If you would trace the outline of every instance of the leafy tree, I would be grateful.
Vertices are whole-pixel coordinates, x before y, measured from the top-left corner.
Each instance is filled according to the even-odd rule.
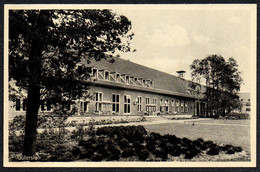
[[[113,56],[117,51],[121,51],[125,52],[130,51],[129,42],[133,38],[133,33],[129,33],[131,26],[131,22],[124,16],[115,14],[110,10],[9,10],[9,81],[15,85],[19,93],[25,92],[27,100],[25,133],[23,153],[26,156],[31,156],[35,154],[35,145],[36,141],[38,112],[41,102],[47,100],[53,105],[58,104],[67,105],[84,95],[90,86],[85,82],[90,76],[90,68],[84,67],[77,71],[77,64],[83,60],[89,63],[93,60],[107,59],[113,62]],[[10,86],[10,91],[15,89]],[[14,95],[9,97],[15,97]]]
[[[193,80],[197,80],[197,78],[200,82],[203,77],[206,86],[206,90],[204,94],[204,102],[206,100],[208,113],[212,116],[218,117],[219,115],[223,115],[228,114],[234,109],[240,108],[239,98],[237,94],[239,92],[242,79],[240,76],[240,73],[237,68],[238,66],[236,60],[233,58],[229,58],[227,62],[221,55],[211,55],[201,60],[197,59],[192,62],[194,63],[190,66],[192,73],[191,73]]]

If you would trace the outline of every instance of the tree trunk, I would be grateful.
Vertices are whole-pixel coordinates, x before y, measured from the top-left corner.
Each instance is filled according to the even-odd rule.
[[[30,84],[28,90],[28,95],[26,116],[25,133],[24,144],[23,151],[23,155],[27,156],[31,156],[35,155],[36,149],[36,145],[37,127],[38,113],[40,102],[40,88],[36,85],[34,84]]]
[[[36,147],[37,125],[38,116],[38,112],[40,104],[40,91],[41,69],[41,57],[42,47],[39,41],[35,39],[32,43],[31,49],[32,49],[31,53],[29,57],[29,71],[30,77],[28,83],[28,91],[26,116],[25,131],[24,144],[23,151],[23,155],[27,156],[31,156],[35,155]]]

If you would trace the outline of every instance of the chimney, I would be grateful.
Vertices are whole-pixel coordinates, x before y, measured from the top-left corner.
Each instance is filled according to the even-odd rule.
[[[187,72],[183,70],[179,70],[181,71],[176,71],[177,74],[178,72],[178,77],[182,79],[184,79],[184,74]]]

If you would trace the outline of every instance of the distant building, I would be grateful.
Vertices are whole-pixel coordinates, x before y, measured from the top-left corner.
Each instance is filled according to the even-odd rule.
[[[179,77],[137,64],[130,61],[119,58],[116,58],[114,63],[111,63],[106,60],[94,61],[88,65],[92,68],[91,78],[85,82],[91,83],[88,92],[94,95],[94,99],[82,100],[77,100],[78,114],[75,115],[114,115],[112,114],[121,115],[145,115],[143,114],[155,115],[165,113],[176,114],[205,115],[205,103],[199,100],[202,97],[197,88],[192,89],[190,86],[191,81],[185,80],[182,75]],[[12,114],[24,113],[26,108],[26,100],[17,99],[14,105],[10,110]],[[52,106],[46,102],[42,102],[40,108],[40,112],[52,112]]]
[[[250,113],[251,109],[251,105],[250,94],[249,92],[245,92],[243,93],[239,93],[239,97],[240,101],[242,104],[242,108],[240,112],[246,113]]]

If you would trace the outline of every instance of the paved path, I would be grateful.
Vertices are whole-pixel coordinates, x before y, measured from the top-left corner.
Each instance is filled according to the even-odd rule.
[[[148,121],[140,122],[121,123],[115,124],[96,125],[93,126],[96,128],[98,128],[108,126],[130,126],[135,125],[133,126],[144,125],[150,125],[161,124],[178,123],[192,122],[196,122],[197,125],[197,121],[214,120],[214,119],[209,118],[193,119],[177,120],[171,120],[159,117],[158,118],[157,120],[150,120],[148,116]],[[75,127],[66,127],[66,130],[71,131],[75,130],[77,128]],[[38,129],[39,134],[40,133],[44,131],[44,129]],[[84,126],[83,128],[88,128],[88,126]],[[57,129],[58,131],[58,128],[54,128]],[[203,124],[205,123],[200,123]]]

